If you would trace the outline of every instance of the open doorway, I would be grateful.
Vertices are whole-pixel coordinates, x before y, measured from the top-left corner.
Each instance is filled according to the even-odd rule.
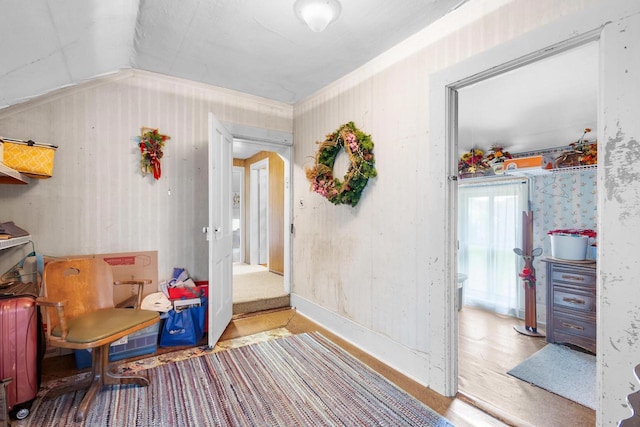
[[[560,228],[596,228],[596,173],[594,168],[558,171],[544,170],[544,163],[537,169],[507,174],[495,163],[487,162],[485,170],[458,175],[457,208],[457,271],[463,278],[459,304],[458,345],[458,390],[484,407],[518,416],[517,410],[524,410],[531,399],[531,386],[524,382],[520,384],[506,376],[507,371],[546,345],[545,337],[525,337],[508,326],[522,323],[525,316],[525,300],[522,281],[519,275],[523,268],[522,259],[513,253],[513,248],[522,248],[521,213],[533,212],[533,247],[543,248],[543,257],[535,261],[536,285],[535,318],[544,333],[548,302],[546,290],[546,264],[540,260],[551,255],[547,231]],[[451,112],[457,116],[452,131],[456,161],[461,162],[467,152],[482,156],[499,152],[515,157],[541,156],[554,169],[553,161],[589,128],[594,136],[597,128],[598,42],[581,42],[548,55],[541,54],[535,61],[531,58],[456,83]],[[551,395],[539,399],[554,405],[569,402]],[[572,71],[575,62],[585,64],[579,76]]]
[[[232,218],[233,240],[233,263],[245,263],[244,248],[244,233],[244,196],[244,176],[245,168],[242,166],[233,166],[232,177]]]
[[[271,249],[269,241],[270,223],[269,218],[270,214],[283,216],[277,213],[283,205],[280,200],[270,200],[269,195],[271,184],[276,190],[284,185],[283,177],[278,174],[269,175],[269,157],[255,162],[249,160],[250,174],[249,192],[250,196],[250,213],[249,232],[250,264],[268,267],[272,271],[277,271],[275,267],[269,265],[269,255],[272,250],[277,257],[284,257],[283,247],[278,246]],[[277,219],[276,224],[280,224],[280,218]],[[275,159],[278,163],[282,159]]]
[[[290,306],[289,297],[289,266],[290,248],[289,241],[290,205],[289,199],[290,161],[290,148],[266,143],[241,139],[234,139],[234,168],[242,178],[238,177],[238,187],[234,191],[234,208],[237,204],[238,232],[237,254],[233,263],[234,314],[239,315]]]

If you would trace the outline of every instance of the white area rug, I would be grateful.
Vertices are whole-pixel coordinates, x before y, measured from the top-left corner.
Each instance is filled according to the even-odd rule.
[[[566,346],[554,344],[549,344],[509,371],[508,374],[595,410],[596,406],[596,359],[593,355],[574,350]]]

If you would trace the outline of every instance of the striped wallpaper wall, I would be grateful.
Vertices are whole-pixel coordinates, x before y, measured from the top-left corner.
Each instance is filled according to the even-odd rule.
[[[159,280],[170,277],[172,267],[184,267],[199,280],[207,280],[207,244],[201,229],[208,223],[207,167],[208,113],[212,112],[224,123],[287,132],[292,132],[292,106],[237,92],[136,70],[125,71],[75,87],[68,88],[27,103],[0,111],[0,135],[33,140],[59,145],[55,158],[54,176],[47,180],[35,181],[25,186],[0,185],[0,221],[12,221],[31,233],[38,251],[51,256],[158,250]],[[139,168],[139,152],[133,139],[142,127],[158,128],[160,132],[172,137],[165,145],[161,179],[156,181],[150,176],[142,177]],[[2,256],[0,260],[0,268],[13,261],[14,256]]]

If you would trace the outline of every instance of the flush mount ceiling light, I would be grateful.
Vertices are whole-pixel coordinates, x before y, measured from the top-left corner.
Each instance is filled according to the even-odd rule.
[[[301,20],[307,24],[312,31],[317,32],[321,32],[334,20],[338,17],[341,11],[341,5],[338,0],[297,0],[294,4],[294,12]]]

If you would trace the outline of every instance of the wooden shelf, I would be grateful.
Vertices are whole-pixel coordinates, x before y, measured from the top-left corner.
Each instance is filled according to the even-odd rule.
[[[0,163],[0,184],[27,184],[30,182],[30,178],[16,171],[5,166],[4,164]]]

